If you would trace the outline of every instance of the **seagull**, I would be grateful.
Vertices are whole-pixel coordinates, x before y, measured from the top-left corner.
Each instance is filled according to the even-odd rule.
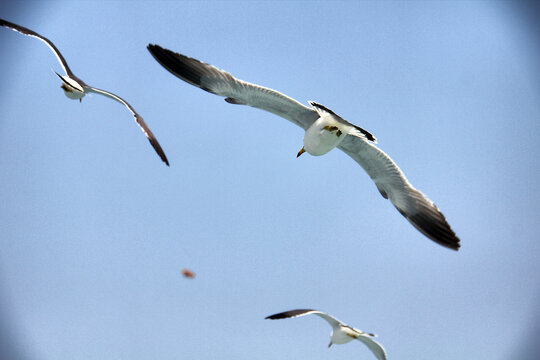
[[[343,323],[330,315],[320,311],[309,309],[296,309],[268,316],[264,319],[273,319],[271,320],[290,318],[313,314],[322,318],[328,322],[332,327],[331,340],[328,346],[329,347],[333,344],[344,344],[356,339],[364,343],[379,360],[387,360],[385,349],[379,343],[372,339],[372,338],[377,336],[375,334],[367,333],[349,326]]]
[[[299,126],[305,130],[304,145],[297,155],[307,152],[316,156],[322,155],[337,147],[356,161],[368,174],[375,183],[380,193],[385,199],[389,199],[399,212],[417,229],[428,238],[450,249],[459,250],[460,242],[440,211],[432,202],[410,184],[404,174],[390,157],[377,147],[375,137],[367,131],[348,122],[326,107],[311,100],[309,107],[277,91],[237,79],[227,72],[193,58],[172,51],[150,43],[147,48],[154,58],[167,70],[181,79],[208,92],[224,97],[226,102],[232,104],[247,105],[267,111],[284,118]]]
[[[8,28],[28,36],[34,37],[42,41],[53,51],[61,65],[66,75],[61,75],[55,72],[57,76],[61,79],[62,83],[61,87],[68,98],[81,101],[87,93],[92,92],[106,96],[123,104],[133,115],[137,124],[138,124],[161,159],[169,167],[169,163],[165,154],[157,140],[142,118],[134,109],[131,105],[121,98],[113,93],[90,86],[73,74],[66,61],[60,52],[50,40],[29,29],[2,19],[0,19],[0,26]]]

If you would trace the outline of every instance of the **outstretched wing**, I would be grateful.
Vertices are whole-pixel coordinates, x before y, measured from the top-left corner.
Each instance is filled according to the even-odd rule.
[[[147,48],[155,59],[165,68],[174,75],[191,84],[211,93],[225,97],[227,102],[235,104],[247,105],[273,113],[290,121],[306,130],[318,117],[316,111],[281,93],[271,89],[253,84],[237,79],[227,72],[200,61],[161,47],[157,45],[149,44]]]
[[[292,318],[312,314],[316,315],[322,318],[328,322],[333,328],[344,324],[337,319],[323,312],[315,310],[309,309],[298,309],[296,310],[292,310],[272,315],[265,318],[266,319],[273,319],[271,320],[279,319]]]
[[[376,357],[379,360],[385,360],[387,359],[386,355],[386,351],[384,349],[381,344],[380,344],[376,341],[372,339],[372,337],[365,335],[361,335],[357,337],[357,339],[366,345]]]
[[[46,38],[31,30],[27,28],[7,21],[0,18],[0,25],[21,33],[28,36],[34,37],[44,42],[53,51],[60,63],[65,72],[67,76],[73,77],[77,79],[70,69],[66,61],[60,52],[52,42]]]
[[[444,216],[433,203],[420,192],[412,187],[396,164],[382,150],[362,139],[365,137],[372,142],[376,140],[369,132],[357,127],[362,136],[347,136],[338,147],[350,156],[365,169],[376,184],[383,197],[390,199],[399,212],[421,232],[429,238],[442,245],[455,250],[460,247],[459,240],[448,224]],[[175,52],[150,44],[148,49],[155,59],[169,71],[183,80],[204,90],[225,97],[229,103],[248,105],[268,111],[285,118],[300,126],[306,130],[318,117],[317,112],[274,90],[251,84],[235,78],[230,74],[213,66]],[[317,104],[311,104],[321,109],[329,110]]]
[[[439,244],[454,250],[459,250],[460,242],[444,216],[432,202],[410,184],[403,173],[391,158],[373,144],[356,137],[346,137],[338,147],[361,165],[375,183],[379,191],[384,198],[389,199],[401,214],[414,226],[427,237]]]
[[[141,116],[135,111],[131,105],[124,100],[118,96],[109,92],[89,86],[85,86],[85,90],[89,92],[94,92],[106,96],[115,100],[126,106],[133,115],[137,124],[138,124],[148,139],[150,143],[163,162],[169,167],[169,163],[167,158],[159,143]]]

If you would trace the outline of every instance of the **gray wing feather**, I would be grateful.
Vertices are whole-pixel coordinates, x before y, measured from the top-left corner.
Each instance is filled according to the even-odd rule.
[[[227,103],[247,105],[273,113],[290,121],[306,130],[319,117],[316,111],[281,93],[271,89],[253,84],[237,79],[227,72],[193,58],[163,48],[158,45],[149,44],[147,48],[154,58],[165,68],[174,75],[187,82],[204,90],[226,98]]]
[[[382,196],[390,200],[397,209],[409,222],[430,239],[446,247],[456,250],[460,248],[460,242],[446,220],[444,216],[432,202],[410,184],[403,173],[391,158],[375,145],[357,137],[346,137],[338,147],[357,162],[368,174],[375,183]]]
[[[291,310],[284,312],[271,315],[264,319],[273,319],[271,320],[290,318],[303,316],[311,314],[317,315],[327,321],[332,327],[336,327],[344,324],[339,321],[339,320],[323,312],[317,310],[307,309],[298,309],[294,310]]]
[[[53,51],[60,63],[63,69],[67,75],[76,79],[79,80],[72,72],[69,67],[65,59],[60,52],[56,47],[50,40],[27,28],[7,21],[0,18],[0,26],[3,26],[28,36],[34,37],[44,42]]]
[[[382,346],[381,344],[371,338],[371,337],[363,335],[360,335],[357,339],[366,345],[376,357],[379,360],[386,360],[387,358],[386,352]]]
[[[169,166],[168,160],[164,152],[156,138],[143,119],[134,109],[131,105],[124,100],[118,96],[114,94],[104,90],[99,89],[85,85],[85,91],[92,92],[106,96],[115,100],[126,106],[133,115],[137,124],[138,124],[141,129],[158,155],[167,166]]]
[[[364,136],[357,137],[353,136],[347,136],[338,147],[350,156],[363,167],[376,184],[382,196],[390,200],[402,215],[421,232],[429,238],[442,245],[455,250],[459,248],[459,240],[446,221],[444,216],[433,203],[411,185],[397,165],[382,151],[362,138],[366,137],[372,141],[376,141],[373,136],[361,128],[357,128]],[[225,97],[228,103],[247,105],[271,112],[287,119],[306,130],[318,117],[317,111],[301,104],[295,100],[271,89],[248,83],[237,79],[227,72],[197,60],[155,45],[149,44],[148,50],[160,64],[173,74],[185,81],[206,91]],[[311,104],[327,111],[332,112],[319,104]]]
[[[333,328],[337,327],[344,324],[336,318],[333,317],[328,314],[318,311],[312,312],[312,313],[322,318],[328,322],[332,327]]]

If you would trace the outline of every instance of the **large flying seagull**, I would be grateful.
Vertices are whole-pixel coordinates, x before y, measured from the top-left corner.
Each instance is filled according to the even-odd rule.
[[[403,173],[390,157],[376,146],[374,136],[365,130],[348,122],[326,107],[311,101],[311,108],[303,105],[297,101],[277,91],[237,79],[227,72],[193,58],[172,51],[149,43],[148,49],[155,59],[170,72],[181,79],[210,93],[225,97],[225,101],[232,104],[247,105],[271,112],[292,122],[305,130],[304,145],[297,156],[305,152],[315,155],[323,155],[336,146],[355,160],[368,174],[375,183],[380,193],[385,199],[389,199],[401,214],[424,235],[436,242],[451,249],[459,250],[460,242],[442,214],[434,204],[410,184]]]

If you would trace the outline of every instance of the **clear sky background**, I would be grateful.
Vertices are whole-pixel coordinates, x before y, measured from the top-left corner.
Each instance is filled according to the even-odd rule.
[[[324,310],[354,327],[378,334],[391,359],[534,359],[540,319],[539,154],[540,116],[540,43],[534,13],[525,3],[483,2],[18,2],[0,2],[0,17],[27,27],[51,39],[65,56],[73,72],[90,85],[117,93],[131,103],[152,129],[172,163],[169,169],[161,162],[125,107],[107,98],[91,94],[79,102],[65,98],[55,73],[62,70],[52,52],[40,41],[0,27],[0,312],[1,354],[6,358],[34,360],[65,359],[373,359],[367,348],[357,342],[328,349],[330,327],[316,316],[271,322],[264,316],[298,307]],[[174,77],[158,64],[145,48],[151,42],[223,68],[239,78],[276,89],[304,103],[313,99],[377,136],[380,147],[398,163],[412,184],[437,204],[463,243],[459,253],[443,248],[420,234],[380,194],[363,169],[338,149],[321,157],[295,156],[302,145],[303,131],[288,121],[257,109],[231,105]],[[182,278],[181,268],[189,268],[198,275],[194,280]]]

